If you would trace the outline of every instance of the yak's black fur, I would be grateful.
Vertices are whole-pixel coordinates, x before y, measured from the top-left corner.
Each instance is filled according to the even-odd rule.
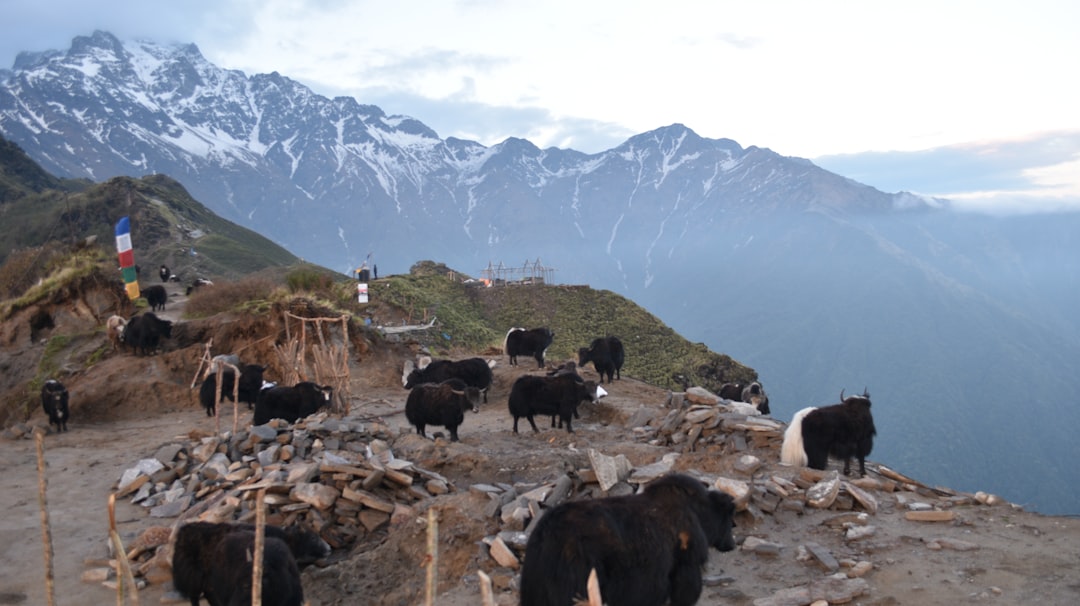
[[[493,381],[493,372],[488,363],[483,358],[475,357],[458,361],[446,360],[435,360],[423,368],[413,370],[406,379],[405,388],[410,389],[423,383],[440,383],[453,378],[461,379],[466,385],[475,387],[483,393],[483,401],[487,403],[487,392]]]
[[[543,368],[545,352],[552,342],[555,334],[549,327],[528,329],[516,328],[510,330],[505,337],[504,352],[509,358],[510,365],[517,365],[517,355],[532,355],[538,364],[538,368]]]
[[[65,386],[55,379],[48,379],[42,387],[41,396],[44,411],[48,417],[50,426],[55,425],[57,432],[67,431],[67,423],[70,417],[69,404],[69,394]]]
[[[733,401],[741,401],[743,389],[744,386],[740,383],[724,383],[721,387],[718,394],[720,398]]]
[[[464,421],[464,412],[471,409],[474,413],[479,412],[480,390],[474,386],[463,386],[463,381],[457,378],[453,378],[443,383],[422,383],[412,388],[407,399],[405,410],[407,420],[416,427],[417,433],[426,438],[425,425],[443,426],[449,431],[452,442],[459,441],[457,429]]]
[[[263,381],[263,376],[266,366],[250,364],[240,368],[240,378],[238,386],[234,386],[234,374],[230,369],[222,372],[221,401],[228,400],[232,402],[234,387],[236,387],[239,402],[247,403],[250,409],[257,402]],[[217,374],[213,373],[206,378],[200,387],[199,399],[208,416],[214,416],[217,385]]]
[[[227,566],[228,560],[223,559],[222,544],[229,535],[240,533],[253,535],[255,526],[248,524],[194,522],[180,526],[175,540],[172,567],[174,585],[178,592],[189,599],[192,606],[198,606],[199,598],[205,594],[208,602],[213,606],[230,604],[214,590],[214,570]],[[294,563],[311,563],[330,554],[329,546],[313,531],[299,526],[283,528],[267,525],[264,531],[268,544],[270,539],[282,542]],[[250,596],[251,567],[247,566],[247,595]],[[267,594],[264,586],[264,600]]]
[[[596,401],[597,385],[592,381],[584,381],[578,374],[564,374],[553,376],[542,376],[524,375],[518,378],[512,386],[508,401],[509,410],[514,419],[513,432],[518,434],[518,422],[521,417],[526,417],[535,432],[539,431],[534,421],[534,415],[557,415],[566,426],[568,432],[573,433],[571,419],[575,416],[579,404],[583,401]]]
[[[594,339],[588,348],[580,348],[578,352],[579,356],[578,365],[582,366],[591,361],[600,377],[600,383],[604,383],[604,375],[607,375],[608,383],[613,382],[613,376],[621,379],[621,368],[624,362],[624,348],[618,337],[609,336]]]
[[[701,482],[686,475],[670,474],[650,483],[641,494],[570,502],[559,505],[542,516],[528,538],[520,584],[520,606],[566,606],[585,596],[587,580],[591,570],[596,569],[601,595],[605,604],[624,606],[688,606],[696,603],[702,590],[702,569],[707,561],[709,546],[723,552],[735,548],[733,533],[735,508],[732,498],[724,492],[707,490]]]
[[[142,289],[141,294],[147,301],[152,311],[164,310],[165,305],[168,297],[164,286],[158,285],[153,285]]]
[[[280,418],[291,423],[315,413],[319,408],[329,405],[332,397],[333,388],[329,386],[321,386],[312,382],[302,382],[290,387],[275,387],[260,391],[255,407],[252,424],[257,425],[264,424],[274,418]]]
[[[209,593],[222,606],[251,606],[253,560],[255,537],[254,532],[235,532],[227,535],[218,546],[218,556],[221,564],[209,572]],[[268,535],[264,541],[261,598],[262,606],[302,606],[304,601],[299,569],[285,542]]]
[[[123,340],[126,344],[131,346],[136,353],[151,354],[159,345],[161,338],[171,338],[173,323],[168,320],[161,319],[151,312],[146,312],[131,319],[124,330],[123,335]]]

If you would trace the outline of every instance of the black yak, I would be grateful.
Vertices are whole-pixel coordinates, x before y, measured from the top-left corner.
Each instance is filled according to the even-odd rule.
[[[234,387],[237,391],[238,402],[248,403],[249,410],[257,402],[263,383],[263,374],[267,366],[248,364],[240,368],[240,378],[238,386],[234,386],[234,373],[226,368],[222,373],[221,399],[233,401]],[[199,399],[208,416],[214,416],[217,392],[217,373],[215,372],[207,377],[200,386]]]
[[[219,545],[216,556],[221,565],[214,567],[209,573],[208,599],[211,595],[221,606],[250,606],[252,597],[253,563],[255,536],[254,532],[238,532],[228,534]],[[261,601],[262,606],[303,606],[304,600],[299,568],[284,541],[273,537],[266,537],[264,541]]]
[[[150,306],[152,311],[164,310],[168,297],[167,292],[163,286],[159,285],[153,285],[142,289],[142,295]]]
[[[567,606],[586,596],[586,583],[591,570],[596,570],[601,594],[605,604],[624,606],[688,606],[696,603],[702,590],[702,569],[708,559],[710,546],[724,553],[735,548],[733,533],[735,507],[730,494],[706,489],[700,481],[682,474],[670,474],[651,482],[641,494],[568,502],[553,508],[540,518],[528,539],[520,582],[520,606]]]
[[[290,387],[279,386],[259,391],[252,422],[254,426],[264,424],[274,418],[280,418],[290,423],[295,423],[298,419],[303,418],[315,413],[320,407],[329,406],[334,389],[330,386],[321,386],[312,382],[302,382]]]
[[[536,328],[527,330],[523,328],[513,328],[509,330],[504,339],[504,353],[508,356],[510,365],[517,365],[517,355],[531,355],[538,363],[538,368],[543,368],[545,352],[552,342],[555,334],[550,328],[544,328]]]
[[[173,325],[171,321],[159,318],[151,312],[146,312],[129,320],[123,332],[123,342],[132,347],[135,352],[144,354],[153,353],[158,346],[161,338],[171,338]]]
[[[224,546],[229,536],[236,535],[253,538],[254,526],[247,524],[192,522],[179,527],[175,540],[172,567],[174,586],[180,594],[188,598],[193,606],[198,606],[199,598],[205,594],[210,605],[238,603],[226,601],[232,592],[221,583],[235,583],[243,580],[238,577],[244,573],[237,569],[246,567],[246,593],[250,596],[251,567],[249,558],[234,558],[235,554],[226,553]],[[286,547],[283,553],[279,544],[264,553],[265,570],[291,576],[291,569],[297,567],[297,563],[311,563],[330,554],[329,546],[310,530],[296,526],[284,528],[267,525],[264,530],[267,545],[275,541]],[[266,578],[264,574],[264,604],[298,604],[301,602],[279,601],[268,601]],[[270,600],[277,594],[290,595],[286,585],[271,590]]]
[[[563,374],[549,377],[545,376],[523,375],[514,382],[508,400],[509,410],[514,419],[513,432],[518,434],[518,422],[521,417],[526,417],[535,433],[539,431],[534,421],[534,415],[547,415],[558,416],[561,422],[566,424],[568,433],[573,433],[571,420],[577,413],[577,408],[582,401],[588,400],[593,402],[597,400],[597,384],[592,381],[585,381],[577,374]]]
[[[621,379],[621,368],[624,362],[624,349],[620,340],[613,336],[594,339],[588,348],[580,348],[578,352],[579,356],[578,365],[582,366],[591,361],[600,377],[600,383],[604,383],[604,375],[607,375],[608,383],[613,382],[613,376]]]
[[[43,409],[48,417],[50,426],[55,425],[57,432],[66,431],[69,417],[69,394],[66,388],[58,380],[50,379],[43,384],[41,394]]]
[[[479,412],[480,390],[474,386],[465,386],[460,379],[453,378],[444,383],[423,383],[412,388],[407,399],[405,410],[407,420],[416,427],[417,433],[426,438],[425,425],[443,426],[449,431],[452,442],[459,441],[457,430],[464,420],[464,412],[471,409],[474,413]]]
[[[865,459],[871,452],[876,431],[871,412],[871,401],[868,393],[865,389],[863,395],[844,398],[841,391],[841,403],[819,408],[813,407],[805,408],[797,412],[785,433],[781,453],[781,461],[787,464],[826,470],[828,456],[844,460],[843,475],[850,475],[850,458],[855,457],[859,459],[860,476],[865,476]]]
[[[410,389],[423,383],[440,383],[453,378],[461,379],[466,385],[475,387],[480,390],[483,395],[483,401],[487,403],[487,393],[493,381],[493,374],[490,364],[482,358],[476,357],[458,361],[444,360],[435,360],[422,367],[411,371],[406,378],[404,387]]]

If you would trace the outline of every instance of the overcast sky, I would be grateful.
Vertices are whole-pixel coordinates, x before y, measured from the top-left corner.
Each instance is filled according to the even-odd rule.
[[[826,168],[888,192],[903,190],[952,198],[972,208],[1080,209],[1080,34],[1080,3],[1073,0],[686,1],[570,0],[408,0],[396,3],[361,0],[188,0],[180,3],[145,0],[0,0],[0,67],[10,68],[18,51],[67,50],[73,37],[104,29],[122,38],[195,43],[211,63],[252,74],[276,71],[330,97],[346,94],[389,113],[413,116],[440,133],[492,145],[509,137],[592,153],[612,148],[635,134],[680,122],[706,138],[731,138],[743,146],[767,147],[782,155],[808,158]]]

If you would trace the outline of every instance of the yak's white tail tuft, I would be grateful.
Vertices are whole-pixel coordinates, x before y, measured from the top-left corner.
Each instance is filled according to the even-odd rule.
[[[788,465],[799,466],[806,466],[808,461],[803,442],[802,423],[805,416],[816,409],[816,407],[808,407],[798,411],[793,417],[790,424],[785,432],[781,450],[781,462]]]

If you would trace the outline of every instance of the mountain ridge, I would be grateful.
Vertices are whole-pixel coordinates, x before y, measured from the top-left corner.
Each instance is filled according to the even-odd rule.
[[[194,46],[179,47],[152,71],[153,85],[130,92],[135,70],[111,35],[99,32],[64,53],[40,53],[32,70],[8,71],[0,78],[0,130],[55,174],[103,177],[106,167],[171,175],[214,211],[309,259],[348,274],[365,258],[379,264],[383,274],[403,271],[417,259],[435,259],[474,275],[490,264],[542,261],[559,283],[589,283],[633,299],[687,337],[742,360],[761,374],[778,417],[831,400],[840,389],[870,386],[882,429],[880,456],[903,461],[919,476],[967,490],[990,490],[1020,503],[1027,494],[1045,511],[1073,511],[1080,500],[1079,473],[1068,466],[1067,431],[1080,417],[1059,403],[1080,401],[1071,361],[1080,355],[1080,214],[1007,220],[954,213],[947,202],[902,192],[886,193],[762,147],[702,138],[679,122],[641,134],[597,155],[537,146],[514,137],[489,147],[459,139],[443,139],[416,119],[392,115],[344,96],[329,100],[279,74],[247,75],[209,65]],[[978,454],[988,444],[999,444],[992,464]],[[1025,462],[1041,461],[1037,475]]]

